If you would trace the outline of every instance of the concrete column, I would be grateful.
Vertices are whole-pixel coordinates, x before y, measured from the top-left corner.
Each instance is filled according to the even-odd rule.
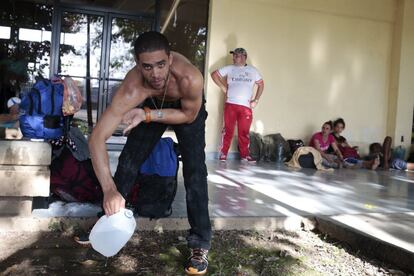
[[[393,43],[393,47],[391,60],[390,81],[387,129],[387,134],[394,138],[394,147],[401,145],[405,148],[408,155],[410,149],[414,107],[414,79],[413,75],[414,69],[414,0],[399,0],[397,7]]]

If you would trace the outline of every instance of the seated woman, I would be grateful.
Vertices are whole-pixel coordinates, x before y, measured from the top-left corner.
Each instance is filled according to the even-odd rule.
[[[318,150],[321,154],[323,160],[322,164],[326,167],[331,168],[338,168],[342,167],[343,157],[337,146],[334,136],[331,134],[332,128],[332,121],[327,121],[322,126],[322,131],[314,134],[313,135],[309,143],[309,146],[313,147]],[[331,145],[335,154],[327,153]]]
[[[332,134],[334,137],[336,141],[338,147],[345,159],[346,158],[351,157],[359,159],[360,158],[358,153],[357,150],[358,147],[353,147],[348,143],[346,138],[343,136],[341,136],[341,134],[345,128],[345,123],[343,119],[339,118],[333,122],[333,129]]]
[[[339,118],[333,122],[333,130],[332,134],[336,140],[337,146],[343,157],[345,162],[345,167],[350,168],[363,168],[375,170],[378,166],[380,161],[378,158],[374,158],[368,161],[362,161],[357,151],[357,147],[352,147],[347,141],[345,137],[341,136],[341,134],[345,128],[345,121],[341,118]],[[329,149],[332,150],[334,149]]]

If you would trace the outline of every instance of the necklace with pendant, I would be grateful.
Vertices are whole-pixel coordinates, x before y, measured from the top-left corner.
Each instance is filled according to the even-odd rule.
[[[162,110],[165,99],[166,93],[168,86],[169,78],[170,74],[168,73],[167,79],[165,85],[163,96],[160,108],[158,108],[152,96],[152,91],[150,97],[153,104],[156,109],[156,115],[158,119],[162,119],[163,118],[163,114]]]

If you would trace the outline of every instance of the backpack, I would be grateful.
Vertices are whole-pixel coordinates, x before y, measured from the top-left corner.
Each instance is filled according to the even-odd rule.
[[[298,158],[298,162],[301,167],[303,168],[307,168],[316,169],[315,163],[314,162],[314,158],[313,154],[309,152],[310,153],[300,155]]]
[[[276,133],[278,134],[270,134],[263,136],[263,150],[262,159],[265,161],[273,161],[282,162],[287,159],[290,159],[291,155],[291,153],[289,145],[280,133]]]
[[[65,130],[64,136],[60,139],[51,140],[52,149],[52,161],[50,167],[50,189],[52,194],[67,202],[88,202],[97,203],[101,201],[103,197],[102,189],[94,172],[91,160],[89,156],[88,142],[81,132],[77,127],[71,127],[68,121],[68,129]],[[71,118],[68,115],[65,119]]]
[[[167,217],[172,214],[172,204],[176,194],[177,188],[177,174],[179,166],[179,161],[174,142],[171,138],[162,138],[156,145],[150,155],[141,166],[139,174],[136,181],[137,184],[132,189],[130,193],[129,202],[135,209],[139,216],[153,219]]]
[[[147,217],[151,219],[166,217],[172,215],[172,205],[177,189],[177,174],[179,161],[176,146],[171,138],[162,138],[157,144],[149,156],[140,168],[140,172],[135,183],[128,194],[127,203],[127,207],[133,207],[140,217]],[[67,202],[86,202],[99,203],[103,198],[102,189],[96,176],[90,159],[79,161],[65,144],[61,150],[54,149],[53,153],[59,153],[52,161],[50,169],[51,173],[50,189],[52,194]]]
[[[304,142],[302,140],[298,139],[299,140],[290,139],[288,140],[287,141],[289,145],[290,149],[290,150],[292,154],[293,156],[293,154],[296,150],[297,149],[300,147],[301,147],[305,146]]]
[[[54,195],[67,202],[88,202],[97,203],[101,202],[103,195],[101,187],[97,178],[94,172],[91,160],[89,159],[82,161],[76,159],[68,147],[64,146],[62,150],[58,156],[52,160],[50,168],[51,175],[50,178],[50,186],[51,194]]]
[[[30,92],[23,97],[20,108],[23,113],[20,117],[20,126],[23,136],[28,138],[49,139],[54,139],[63,135],[63,116],[62,109],[64,86],[62,80],[58,79],[51,80],[45,79],[39,79],[34,85]]]
[[[262,136],[258,133],[252,132],[252,131],[248,133],[250,138],[249,149],[250,155],[253,159],[257,160],[261,160],[261,159],[263,155],[263,146],[264,148],[263,140]]]

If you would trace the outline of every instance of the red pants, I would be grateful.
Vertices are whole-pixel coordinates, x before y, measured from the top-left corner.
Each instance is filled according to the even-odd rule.
[[[227,155],[233,136],[236,123],[237,121],[238,133],[238,144],[241,158],[244,158],[249,155],[249,132],[252,121],[252,109],[241,105],[226,103],[224,109],[224,125],[222,133],[222,139],[221,154]]]

